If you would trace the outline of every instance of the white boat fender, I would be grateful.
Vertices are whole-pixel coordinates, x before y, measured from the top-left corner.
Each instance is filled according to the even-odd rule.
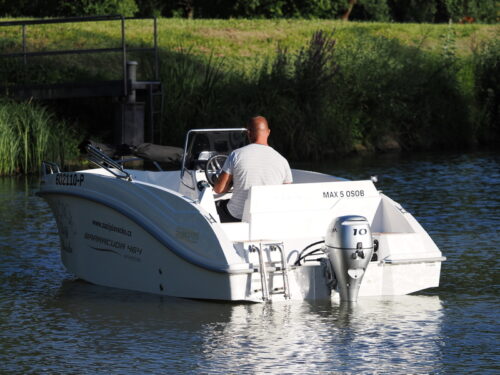
[[[333,268],[337,282],[337,287],[341,301],[356,302],[360,286],[366,269],[372,257],[373,251],[373,241],[370,226],[366,218],[362,216],[353,215],[336,217],[330,224],[325,235],[325,244],[323,251],[327,254]]]

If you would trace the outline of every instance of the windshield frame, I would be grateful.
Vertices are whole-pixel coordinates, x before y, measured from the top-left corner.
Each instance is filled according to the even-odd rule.
[[[187,168],[186,163],[188,161],[188,157],[191,147],[190,140],[195,138],[190,136],[197,133],[211,133],[218,132],[216,133],[225,132],[246,133],[249,131],[245,128],[211,128],[207,129],[192,129],[187,132],[185,140],[182,160],[181,169],[181,179],[184,175],[185,170],[191,175],[190,169]],[[246,144],[249,144],[248,138]],[[214,151],[212,150],[205,150],[208,151]]]

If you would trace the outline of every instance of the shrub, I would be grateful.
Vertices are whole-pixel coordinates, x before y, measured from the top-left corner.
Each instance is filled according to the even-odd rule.
[[[72,16],[90,16],[95,15],[118,14],[126,16],[134,16],[139,10],[135,0],[70,0],[72,1],[63,0],[0,0],[0,15],[5,16],[7,15],[17,17],[23,16],[44,17],[52,17],[61,16],[65,17]]]
[[[62,13],[61,15],[68,16],[89,16],[98,15],[117,14],[125,16],[134,16],[139,10],[135,1],[136,0],[74,0],[69,2],[67,1],[61,0],[59,5]]]
[[[335,140],[345,139],[344,135],[335,134],[337,127],[333,122],[330,109],[335,93],[333,87],[334,80],[337,70],[337,65],[335,59],[335,41],[332,33],[317,31],[312,36],[308,46],[299,50],[297,54],[289,54],[287,50],[279,48],[274,62],[266,64],[260,73],[258,84],[261,108],[268,113],[276,136],[273,138],[279,148],[292,158],[299,159],[305,159],[318,158],[325,154],[326,150],[340,145],[341,141],[335,144]]]
[[[137,5],[139,9],[138,16],[149,17],[154,16],[159,17],[167,10],[167,5],[164,1],[160,0],[136,0]]]
[[[367,147],[374,148],[385,135],[397,138],[404,149],[432,148],[438,145],[449,147],[466,144],[469,138],[473,136],[468,122],[469,114],[452,66],[439,56],[434,56],[417,48],[405,46],[394,40],[366,35],[360,33],[353,44],[344,43],[343,48],[339,50],[338,59],[340,71],[337,87],[336,105],[350,115],[348,120],[352,126],[358,128],[352,132],[360,135]]]
[[[438,8],[438,1],[434,0],[389,0],[389,6],[392,19],[397,22],[415,22],[419,23],[426,22],[430,23],[435,21]]]
[[[323,0],[298,0],[294,1],[288,1],[286,14],[289,16],[308,18],[318,18],[331,19],[338,18],[347,7],[348,5],[348,0],[331,0],[327,1]]]
[[[165,94],[165,116],[162,134],[162,141],[168,144],[181,144],[188,129],[193,128],[218,127],[227,125],[227,120],[222,119],[228,110],[229,100],[220,106],[223,77],[221,72],[223,60],[212,55],[208,61],[203,63],[192,57],[189,50],[179,48],[178,52],[164,55],[160,74],[164,82],[169,82],[168,89]]]
[[[276,148],[293,158],[317,158],[324,154],[326,149],[341,145],[346,138],[346,134],[337,134],[337,128],[332,122],[333,82],[337,68],[334,58],[335,42],[331,33],[319,31],[312,36],[308,46],[295,53],[290,53],[285,49],[279,48],[274,59],[268,61],[250,76],[234,73],[222,73],[223,60],[212,57],[205,66],[189,57],[189,50],[169,57],[168,64],[163,65],[162,79],[171,83],[167,92],[165,107],[166,111],[163,131],[165,143],[180,143],[187,129],[198,127],[233,127],[243,125],[248,117],[259,114],[266,116],[270,121],[273,133],[272,141]]]
[[[500,141],[500,45],[500,41],[497,39],[483,45],[473,58],[475,84],[474,89],[475,98],[477,105],[477,110],[478,136],[481,141],[491,143]]]
[[[271,125],[273,146],[292,159],[316,159],[333,154],[345,154],[358,146],[370,149],[385,149],[384,139],[397,142],[404,150],[442,148],[456,148],[474,143],[475,131],[471,118],[471,107],[466,101],[467,95],[458,79],[460,66],[455,55],[452,27],[443,36],[441,54],[425,52],[417,47],[405,46],[396,40],[367,34],[362,27],[351,41],[345,40],[341,47],[337,47],[332,33],[315,32],[308,45],[295,53],[279,46],[275,56],[248,75],[222,72],[222,61],[212,58],[206,66],[195,59],[187,52],[169,58],[169,64],[163,67],[162,80],[170,83],[167,95],[163,142],[180,144],[187,129],[197,127],[232,127],[241,125],[250,116],[260,114],[268,117]]]
[[[388,21],[390,18],[390,14],[389,7],[386,0],[359,0],[353,8],[353,10],[350,19],[355,20],[385,21]]]
[[[472,18],[476,21],[491,23],[495,23],[499,21],[499,5],[497,0],[470,0],[466,1],[462,0],[442,0],[449,18],[456,22],[464,21],[467,18]]]

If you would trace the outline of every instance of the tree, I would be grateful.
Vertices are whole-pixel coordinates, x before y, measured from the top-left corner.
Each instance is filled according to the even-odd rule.
[[[426,22],[434,22],[438,11],[439,0],[389,0],[388,3],[391,11],[392,19],[397,22],[415,22],[419,23]]]
[[[134,16],[139,10],[135,0],[74,0],[70,1],[66,0],[0,0],[1,16],[25,17],[29,16],[34,17],[52,17],[61,16],[65,17],[74,16],[91,16],[96,15],[119,14],[126,16]]]
[[[357,0],[349,0],[348,6],[346,11],[344,13],[341,18],[344,21],[348,21],[349,19],[349,17],[352,11],[354,6],[357,2]]]
[[[499,21],[499,6],[498,1],[494,0],[439,0],[444,3],[446,10],[449,14],[449,18],[455,22],[464,22],[466,19],[469,22],[480,21],[490,23],[494,23]]]
[[[389,21],[389,7],[386,0],[349,0],[341,19],[347,21],[350,19],[362,20],[385,21]]]
[[[134,16],[139,10],[135,0],[74,0],[70,2],[69,1],[59,0],[60,6],[59,8],[65,13],[60,15],[69,16],[91,16],[98,15],[117,14],[125,16]]]

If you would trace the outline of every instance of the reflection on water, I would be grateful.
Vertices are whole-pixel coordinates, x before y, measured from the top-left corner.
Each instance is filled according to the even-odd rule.
[[[448,260],[443,266],[441,287],[417,295],[387,298],[361,298],[357,304],[294,302],[263,304],[238,304],[168,298],[96,286],[76,280],[63,269],[59,257],[59,245],[55,224],[47,205],[33,194],[37,187],[37,179],[0,178],[0,330],[0,373],[102,373],[125,374],[162,373],[254,373],[258,374],[357,373],[495,373],[500,356],[498,348],[498,262],[495,256],[498,247],[499,205],[498,190],[500,179],[497,154],[475,155],[425,155],[412,158],[355,159],[314,166],[314,170],[322,170],[351,178],[365,178],[375,174],[380,177],[377,186],[412,212],[432,236]]]
[[[238,365],[238,371],[247,371],[253,373],[300,373],[309,372],[324,373],[332,370],[355,373],[378,371],[389,373],[406,368],[411,372],[417,360],[421,371],[437,370],[440,365],[440,349],[439,345],[441,318],[441,305],[438,297],[406,296],[398,300],[365,299],[354,306],[333,304],[316,304],[298,303],[267,305],[238,306],[233,308],[231,319],[223,328],[211,327],[205,338],[205,343],[209,364],[220,371],[232,361]],[[235,349],[226,354],[228,347]],[[407,337],[410,331],[413,337]]]
[[[7,341],[16,358],[10,359],[8,369],[19,370],[28,360],[42,364],[45,371],[54,372],[83,365],[89,372],[113,371],[119,373],[156,373],[164,369],[181,373],[225,373],[229,371],[241,373],[324,373],[332,370],[358,373],[371,371],[375,368],[382,372],[393,372],[404,369],[414,370],[416,362],[420,371],[435,371],[441,367],[441,343],[442,305],[437,296],[407,296],[389,299],[366,298],[355,305],[340,305],[334,302],[317,304],[294,302],[271,304],[231,304],[168,298],[94,286],[79,281],[67,280],[55,291],[24,312],[26,318],[36,316],[34,321],[21,318],[23,325],[19,333],[28,333],[9,337]]]

